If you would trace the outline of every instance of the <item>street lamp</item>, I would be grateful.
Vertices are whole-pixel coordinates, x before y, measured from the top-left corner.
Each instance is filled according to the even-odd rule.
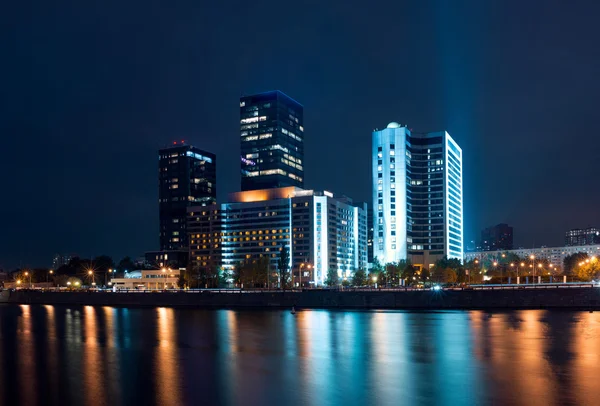
[[[302,268],[306,265],[303,263],[301,263],[299,269],[299,287],[302,288]]]
[[[499,262],[495,261],[493,263],[494,270],[497,270],[497,267],[498,263]],[[502,276],[501,278],[501,285],[502,283]]]
[[[105,286],[109,285],[108,284],[108,275],[109,273],[113,273],[117,271],[111,268],[110,270],[109,268],[105,274]]]
[[[375,285],[375,289],[377,289],[377,276],[373,276],[372,279]]]
[[[18,280],[16,281],[17,287],[20,286],[21,282],[21,280]]]

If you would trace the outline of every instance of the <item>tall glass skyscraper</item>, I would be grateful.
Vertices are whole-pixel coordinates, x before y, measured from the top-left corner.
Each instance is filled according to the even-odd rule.
[[[430,268],[436,260],[446,255],[450,258],[462,259],[463,251],[462,159],[462,150],[447,132],[413,133],[405,126],[392,122],[385,129],[372,132],[373,213],[373,255],[383,263],[396,262],[403,259],[411,260],[414,265]]]
[[[216,203],[216,155],[183,143],[176,143],[172,146],[159,150],[159,212],[160,234],[160,251],[177,250],[188,250],[188,238],[186,224],[187,206],[204,206]]]
[[[241,97],[240,102],[241,180],[241,191],[276,188],[294,186],[303,188],[304,180],[304,147],[303,106],[280,91],[272,91],[264,93]]]

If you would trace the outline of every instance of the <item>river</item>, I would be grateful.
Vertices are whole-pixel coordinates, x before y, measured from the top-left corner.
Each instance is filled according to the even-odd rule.
[[[472,311],[425,312],[305,310],[293,315],[288,311],[258,311],[126,308],[80,306],[0,305],[0,404],[15,405],[307,405],[562,405],[597,405],[600,380],[600,312],[519,311],[498,313]]]

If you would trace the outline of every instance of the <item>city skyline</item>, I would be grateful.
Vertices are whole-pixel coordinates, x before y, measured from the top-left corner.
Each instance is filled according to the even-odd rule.
[[[594,96],[600,90],[595,74],[599,65],[591,29],[599,5],[591,2],[585,14],[575,5],[545,4],[540,15],[540,5],[480,4],[452,7],[439,4],[434,12],[417,5],[399,3],[381,7],[348,7],[332,2],[311,10],[297,9],[298,22],[277,21],[277,15],[287,10],[285,5],[269,4],[249,9],[241,3],[231,6],[215,5],[198,12],[188,3],[162,18],[159,31],[155,14],[144,7],[109,8],[105,22],[88,6],[80,3],[53,19],[23,17],[21,4],[12,5],[17,17],[6,29],[19,41],[2,45],[10,78],[2,102],[5,157],[0,164],[4,177],[0,268],[48,265],[55,253],[77,253],[84,257],[106,254],[118,258],[157,249],[156,150],[178,139],[216,154],[219,161],[219,201],[239,187],[239,97],[278,88],[305,105],[305,188],[345,194],[357,201],[371,202],[370,135],[375,127],[396,119],[422,130],[446,129],[464,149],[464,242],[476,239],[481,229],[491,224],[508,223],[516,228],[515,246],[561,246],[566,230],[600,222],[594,203],[600,196],[600,190],[589,187],[589,175],[594,173],[595,128],[600,124],[594,112]],[[141,28],[148,35],[140,36],[126,23],[130,17],[147,21]],[[264,41],[259,48],[245,33],[249,24]],[[270,26],[254,25],[252,15],[277,22]],[[229,17],[232,29],[223,31],[217,22]],[[400,34],[394,27],[398,15],[404,16]],[[585,148],[570,147],[574,134]],[[339,15],[340,24],[330,28],[329,19]],[[557,25],[569,25],[572,30],[557,32]],[[380,30],[372,30],[372,21],[379,21]],[[43,205],[42,216],[31,217]]]

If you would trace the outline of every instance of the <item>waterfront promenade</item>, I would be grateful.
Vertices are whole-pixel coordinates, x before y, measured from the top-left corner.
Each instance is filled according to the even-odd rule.
[[[335,289],[281,290],[229,290],[143,291],[114,292],[110,291],[84,291],[5,290],[0,293],[0,302],[19,304],[71,304],[113,306],[162,306],[212,308],[290,308],[294,306],[299,308],[348,309],[390,309],[413,310],[474,309],[579,309],[600,310],[600,286],[592,284],[546,284],[544,285],[521,285],[487,286],[464,288],[449,288],[437,290],[423,289],[353,289],[339,290]]]

